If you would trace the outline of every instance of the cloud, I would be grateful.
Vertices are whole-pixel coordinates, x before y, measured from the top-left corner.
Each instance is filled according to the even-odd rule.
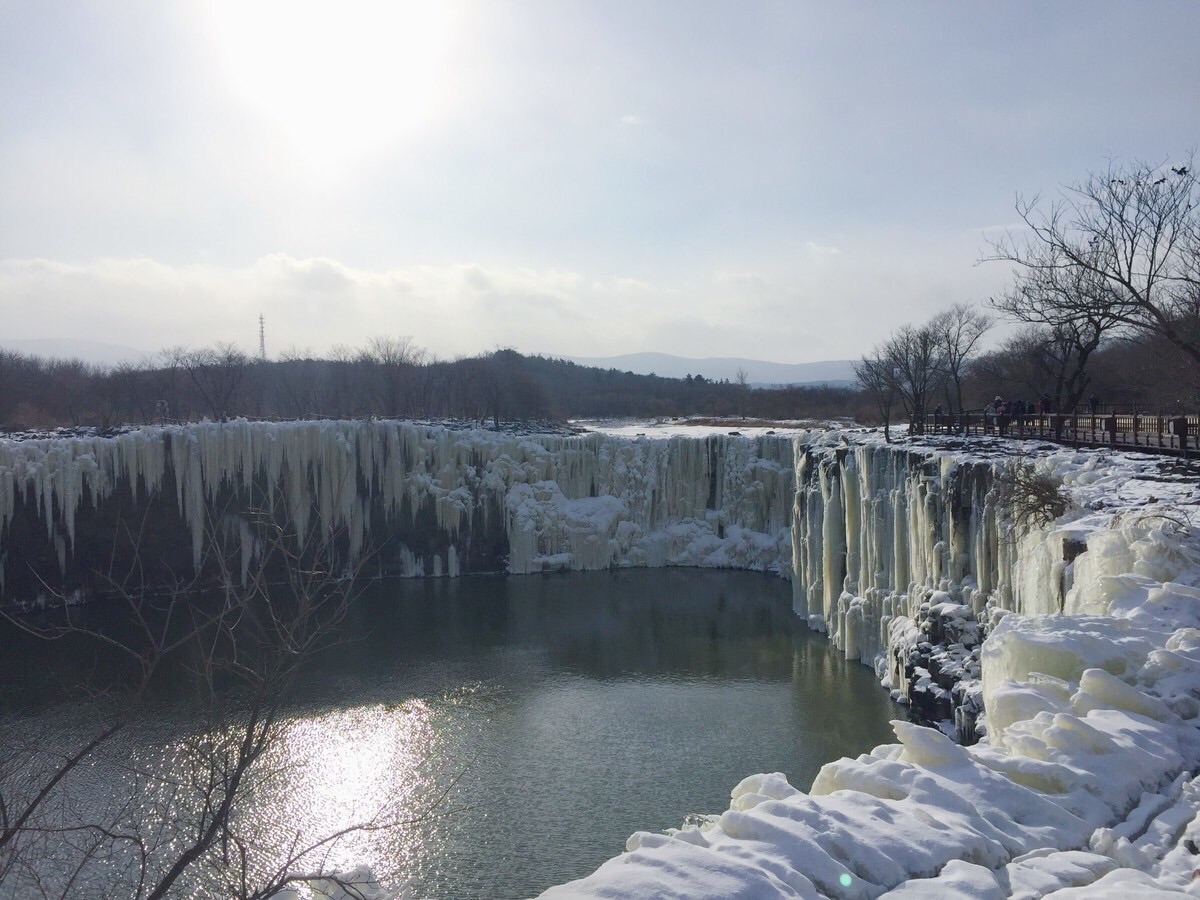
[[[820,260],[828,259],[838,255],[842,252],[837,246],[823,245],[810,240],[804,243],[804,248],[807,256],[813,259]]]
[[[579,342],[576,350],[588,349],[579,336],[611,326],[605,310],[616,311],[627,324],[635,311],[604,298],[632,297],[631,305],[641,304],[649,288],[632,279],[590,279],[570,270],[484,266],[476,264],[361,270],[327,258],[298,259],[284,254],[270,254],[241,269],[208,265],[172,266],[146,259],[104,260],[82,265],[42,259],[0,261],[0,307],[11,311],[9,338],[74,337],[127,343],[152,352],[166,346],[231,341],[249,349],[255,344],[258,314],[266,316],[268,340],[272,347],[305,346],[321,351],[335,344],[359,345],[378,334],[407,334],[442,356],[477,353],[499,345],[557,350],[569,333]]]
[[[620,124],[624,126],[628,126],[632,127],[636,126],[640,126],[644,124],[644,118],[638,115],[627,114],[620,117]]]
[[[958,249],[925,258],[902,246],[879,249],[855,246],[855,266],[827,264],[840,256],[829,247],[798,254],[782,265],[721,268],[699,277],[656,278],[561,268],[467,263],[362,269],[336,259],[271,253],[241,267],[206,264],[174,265],[148,258],[102,259],[84,265],[41,258],[0,260],[0,309],[5,309],[8,339],[86,339],[135,346],[148,352],[175,345],[202,346],[225,340],[255,350],[259,315],[265,315],[268,353],[292,346],[324,352],[334,345],[359,346],[378,335],[408,335],[440,358],[476,354],[499,346],[563,355],[596,356],[654,350],[689,356],[737,356],[792,361],[856,357],[904,322],[920,321],[950,303],[983,299],[1009,279],[1005,267],[977,267]]]
[[[352,272],[337,261],[324,258],[314,258],[297,261],[284,254],[272,254],[257,261],[254,267],[268,279],[276,278],[288,284],[295,290],[302,293],[311,292],[322,295],[336,295],[351,289],[355,280]]]
[[[462,272],[464,280],[468,285],[476,290],[486,292],[492,291],[494,287],[491,281],[482,268],[477,265],[469,265],[463,267]]]
[[[717,270],[712,274],[712,282],[720,288],[743,292],[762,293],[770,289],[772,280],[766,275],[760,272]]]
[[[653,288],[651,284],[643,280],[634,278],[624,277],[613,278],[610,283],[612,288],[620,292],[626,293],[645,292],[652,292]],[[598,291],[603,291],[610,286],[604,282],[593,282],[594,288]]]
[[[1019,221],[1001,224],[993,224],[981,226],[976,226],[966,229],[969,234],[986,236],[996,232],[1012,233],[1032,230],[1029,225],[1023,221]]]

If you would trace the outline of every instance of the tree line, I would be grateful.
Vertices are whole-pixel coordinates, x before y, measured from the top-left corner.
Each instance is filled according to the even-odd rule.
[[[338,348],[326,356],[286,351],[278,360],[257,360],[229,343],[201,349],[171,348],[146,363],[128,363],[107,367],[0,351],[0,426],[10,431],[68,426],[108,427],[166,421],[216,420],[240,416],[281,419],[390,417],[403,418],[446,418],[483,423],[559,421],[571,418],[706,415],[775,418],[825,418],[868,414],[861,391],[849,385],[818,385],[752,390],[744,379],[717,381],[698,376],[679,379],[585,366],[557,358],[524,355],[510,349],[450,361],[436,360],[407,337],[381,336],[357,350]]]

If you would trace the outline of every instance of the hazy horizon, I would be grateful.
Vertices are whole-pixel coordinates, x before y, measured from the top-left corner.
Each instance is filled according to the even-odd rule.
[[[696,358],[658,352],[614,355],[610,357],[575,357],[544,350],[529,355],[568,360],[584,365],[605,368],[615,367],[638,374],[657,374],[663,377],[676,378],[700,374],[711,380],[735,379],[737,370],[744,368],[753,384],[777,384],[837,382],[853,379],[850,360],[824,360],[797,364],[740,357],[718,357]],[[70,359],[103,366],[115,366],[123,363],[154,364],[164,351],[147,351],[128,346],[103,342],[44,339],[0,339],[0,348],[46,359]],[[267,359],[278,360],[277,356],[269,355]]]

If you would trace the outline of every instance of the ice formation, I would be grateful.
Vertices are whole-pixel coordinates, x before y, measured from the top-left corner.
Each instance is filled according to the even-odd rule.
[[[108,502],[131,508],[168,495],[199,560],[206,538],[203,517],[215,502],[259,492],[277,500],[300,531],[345,529],[347,558],[386,535],[392,569],[406,574],[455,574],[497,564],[515,573],[631,565],[715,565],[773,570],[792,578],[794,609],[853,659],[875,666],[884,683],[941,728],[896,722],[897,743],[827,764],[807,791],[791,785],[780,773],[753,775],[734,788],[728,811],[666,834],[634,833],[625,852],[584,879],[549,890],[545,897],[1148,897],[1200,894],[1200,576],[1200,541],[1195,537],[1196,477],[1150,457],[1038,447],[1029,464],[1069,493],[1071,510],[1049,523],[1017,522],[1000,484],[1021,444],[968,445],[947,440],[891,446],[863,433],[654,439],[600,434],[530,437],[383,422],[258,424],[233,423],[139,431],[114,438],[0,442],[0,550],[10,582],[23,549],[46,543],[62,572],[70,571],[87,525]]]
[[[543,570],[675,565],[724,566],[790,572],[789,526],[794,489],[792,441],[784,437],[642,440],[593,433],[579,436],[525,436],[384,421],[260,423],[238,421],[140,430],[115,436],[0,442],[0,577],[11,576],[16,557],[29,564],[40,549],[35,536],[14,529],[39,518],[59,572],[40,570],[37,585],[62,583],[65,593],[74,590],[72,566],[111,554],[101,533],[89,547],[78,548],[78,524],[107,502],[132,520],[150,498],[172,497],[196,567],[200,565],[214,515],[260,506],[273,509],[301,535],[339,536],[345,566],[353,566],[369,545],[372,566],[401,575],[456,575],[464,571],[538,572]]]

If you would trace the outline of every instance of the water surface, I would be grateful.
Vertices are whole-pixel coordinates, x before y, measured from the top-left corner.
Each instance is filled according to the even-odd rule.
[[[898,714],[867,668],[841,659],[823,635],[810,633],[790,612],[790,585],[775,577],[741,572],[662,569],[520,577],[490,576],[375,583],[356,600],[341,643],[308,671],[278,754],[287,771],[245,815],[265,838],[296,822],[314,833],[336,829],[390,803],[417,821],[391,834],[355,837],[335,849],[331,864],[365,860],[382,872],[414,880],[416,897],[502,898],[531,896],[554,884],[583,876],[622,850],[629,833],[679,826],[689,814],[719,813],[728,807],[730,789],[748,773],[780,771],[805,789],[823,763],[892,739],[886,721]],[[143,771],[167,772],[191,726],[184,701],[162,706],[89,772],[92,783],[77,787],[85,796],[103,795],[105,785],[129,783],[128,761]],[[58,703],[8,716],[6,726],[67,736],[86,725],[78,703]]]

